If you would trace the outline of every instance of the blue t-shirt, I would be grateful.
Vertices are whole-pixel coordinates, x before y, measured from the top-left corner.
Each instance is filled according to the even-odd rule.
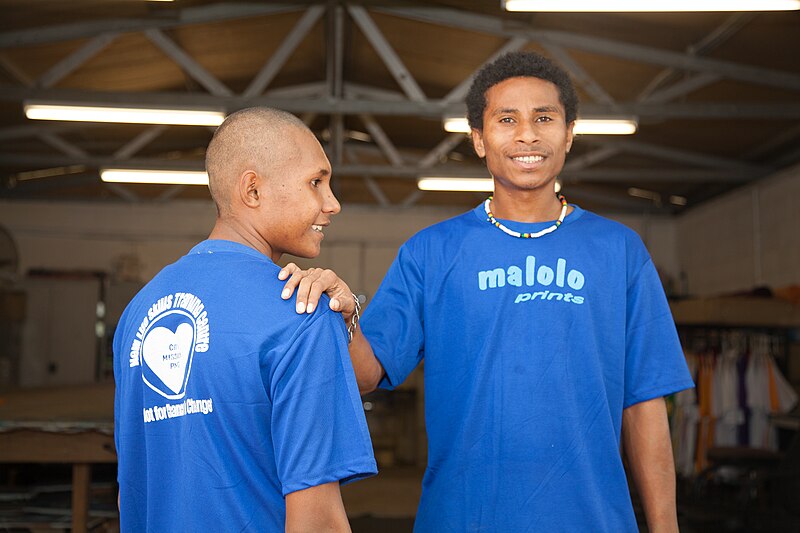
[[[279,267],[262,254],[246,246],[224,240],[207,240],[197,245],[183,258],[161,271],[127,306],[114,337],[115,407],[115,436],[118,455],[122,531],[149,532],[247,531],[260,532],[285,530],[285,494],[329,482],[354,480],[377,473],[372,448],[348,352],[345,327],[340,315],[330,311],[323,301],[311,315],[297,315],[293,302],[280,299],[283,283],[278,280]]]
[[[381,385],[393,389],[425,358],[425,410],[429,449],[415,531],[439,533],[477,531],[516,532],[634,532],[637,528],[619,450],[622,412],[628,406],[693,386],[657,272],[640,238],[628,228],[576,207],[556,232],[537,239],[512,238],[490,224],[481,205],[474,210],[421,231],[404,244],[364,316],[363,330],[387,374]],[[501,222],[520,232],[536,232],[553,224]]]

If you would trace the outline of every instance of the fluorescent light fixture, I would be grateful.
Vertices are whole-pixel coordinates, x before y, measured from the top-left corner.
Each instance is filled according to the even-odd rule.
[[[661,195],[656,192],[638,188],[634,187],[630,187],[627,191],[630,196],[651,200],[657,203],[661,201]]]
[[[102,169],[100,173],[102,181],[112,183],[168,184],[191,185],[208,185],[208,176],[206,172],[202,171],[151,170],[139,169]]]
[[[88,169],[83,165],[70,165],[72,166],[61,167],[57,167],[28,171],[19,172],[14,176],[17,181],[23,181],[53,177],[82,173]]]
[[[443,126],[445,131],[453,133],[470,133],[471,129],[469,126],[468,121],[466,117],[458,116],[454,116],[450,117],[445,117],[443,121]]]
[[[583,119],[577,119],[573,131],[574,135],[629,135],[633,134],[637,131],[638,127],[637,121],[633,119],[621,119],[585,118]]]
[[[189,109],[171,109],[127,107],[95,106],[48,103],[26,103],[23,108],[28,119],[39,120],[73,121],[90,122],[152,124],[179,125],[217,126],[225,119],[225,113],[217,110]]]
[[[601,2],[594,0],[504,0],[503,4],[506,11],[565,12],[697,12],[720,11],[787,11],[800,9],[800,0],[605,0]]]
[[[467,178],[445,177],[420,177],[417,182],[419,190],[428,191],[448,191],[485,192],[492,192],[494,189],[493,179],[489,178]]]
[[[601,118],[580,118],[576,120],[574,131],[575,135],[627,135],[635,133],[638,128],[638,124],[636,120],[631,118]],[[466,117],[445,117],[443,123],[445,131],[456,133],[468,133],[471,131]]]
[[[686,206],[687,204],[687,198],[683,196],[675,195],[671,195],[669,198],[669,202],[674,205],[681,206]]]

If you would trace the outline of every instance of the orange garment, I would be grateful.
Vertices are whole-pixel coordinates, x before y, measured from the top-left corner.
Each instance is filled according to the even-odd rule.
[[[699,416],[695,466],[696,472],[700,472],[708,466],[707,455],[707,449],[713,445],[714,439],[714,434],[715,418],[712,413],[713,381],[713,355],[709,353],[702,357],[699,367],[697,382],[698,390],[698,400]]]
[[[768,368],[768,385],[770,404],[770,413],[776,413],[781,411],[780,405],[774,372],[776,371],[771,361],[769,361]]]

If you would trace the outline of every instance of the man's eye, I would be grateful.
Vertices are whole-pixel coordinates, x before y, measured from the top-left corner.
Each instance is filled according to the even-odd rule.
[[[548,122],[552,121],[552,118],[548,116],[541,116],[537,118],[538,123],[539,122]]]
[[[315,187],[319,187],[322,181],[321,179],[315,179],[310,183]]]
[[[510,117],[504,117],[500,119],[501,124],[502,123],[512,123],[513,121],[514,120]]]

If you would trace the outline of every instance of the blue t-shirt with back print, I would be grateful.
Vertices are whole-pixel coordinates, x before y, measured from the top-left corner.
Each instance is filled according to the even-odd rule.
[[[285,496],[289,493],[329,482],[347,482],[377,473],[372,448],[348,352],[344,321],[322,301],[314,313],[297,315],[293,302],[279,298],[284,283],[278,280],[279,267],[258,251],[230,241],[207,240],[194,247],[187,255],[163,270],[137,294],[122,316],[114,338],[115,404],[115,434],[118,456],[122,531],[148,532],[249,531],[285,531]]]

